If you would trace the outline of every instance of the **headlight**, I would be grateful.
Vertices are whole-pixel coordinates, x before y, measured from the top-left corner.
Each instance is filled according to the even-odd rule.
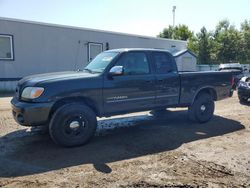
[[[40,87],[26,87],[23,91],[21,96],[23,97],[21,98],[28,99],[34,99],[40,97],[44,90],[44,88]]]

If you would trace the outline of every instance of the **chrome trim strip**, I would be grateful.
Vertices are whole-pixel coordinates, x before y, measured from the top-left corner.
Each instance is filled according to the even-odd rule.
[[[173,97],[177,97],[180,95],[174,94],[170,95],[162,95],[154,97],[155,96],[145,97],[133,98],[127,99],[123,99],[111,100],[107,100],[106,103],[110,103],[125,102],[130,101],[143,100],[148,99],[163,98]],[[111,98],[106,98],[109,99]]]
[[[173,95],[160,95],[155,97],[157,98],[161,98],[174,97],[178,97],[180,95],[176,94],[171,94]]]
[[[150,96],[152,97],[144,97],[136,98],[126,99],[114,100],[106,101],[106,103],[114,103],[118,102],[133,101],[140,100],[151,99],[155,99],[155,96]]]

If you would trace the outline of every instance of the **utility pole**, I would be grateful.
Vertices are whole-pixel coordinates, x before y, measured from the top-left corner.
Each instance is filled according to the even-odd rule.
[[[173,11],[172,9],[173,17],[173,26],[172,39],[176,38],[174,37],[175,33],[175,14],[176,6],[173,6]]]
[[[176,6],[173,6],[173,11],[172,9],[173,17],[173,29],[175,26],[175,14]]]

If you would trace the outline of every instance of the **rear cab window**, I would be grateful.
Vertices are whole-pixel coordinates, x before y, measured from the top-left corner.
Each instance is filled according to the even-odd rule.
[[[152,56],[153,66],[154,64],[156,74],[161,74],[176,73],[177,71],[176,65],[174,61],[172,56],[164,52],[152,52]]]

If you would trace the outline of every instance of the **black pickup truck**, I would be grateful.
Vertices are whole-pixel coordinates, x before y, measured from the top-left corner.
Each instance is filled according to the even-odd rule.
[[[11,101],[14,119],[20,124],[27,126],[38,126],[43,125],[48,126],[51,137],[56,143],[65,146],[75,146],[85,144],[94,134],[97,125],[97,121],[96,117],[106,117],[114,115],[151,110],[161,110],[170,107],[188,107],[188,114],[190,119],[197,122],[202,123],[209,121],[212,117],[214,112],[214,101],[220,100],[228,97],[232,95],[232,74],[229,72],[178,72],[174,57],[168,51],[151,49],[117,49],[104,52],[100,54],[82,70],[74,72],[63,72],[43,74],[26,77],[19,81],[16,90],[16,94]]]

